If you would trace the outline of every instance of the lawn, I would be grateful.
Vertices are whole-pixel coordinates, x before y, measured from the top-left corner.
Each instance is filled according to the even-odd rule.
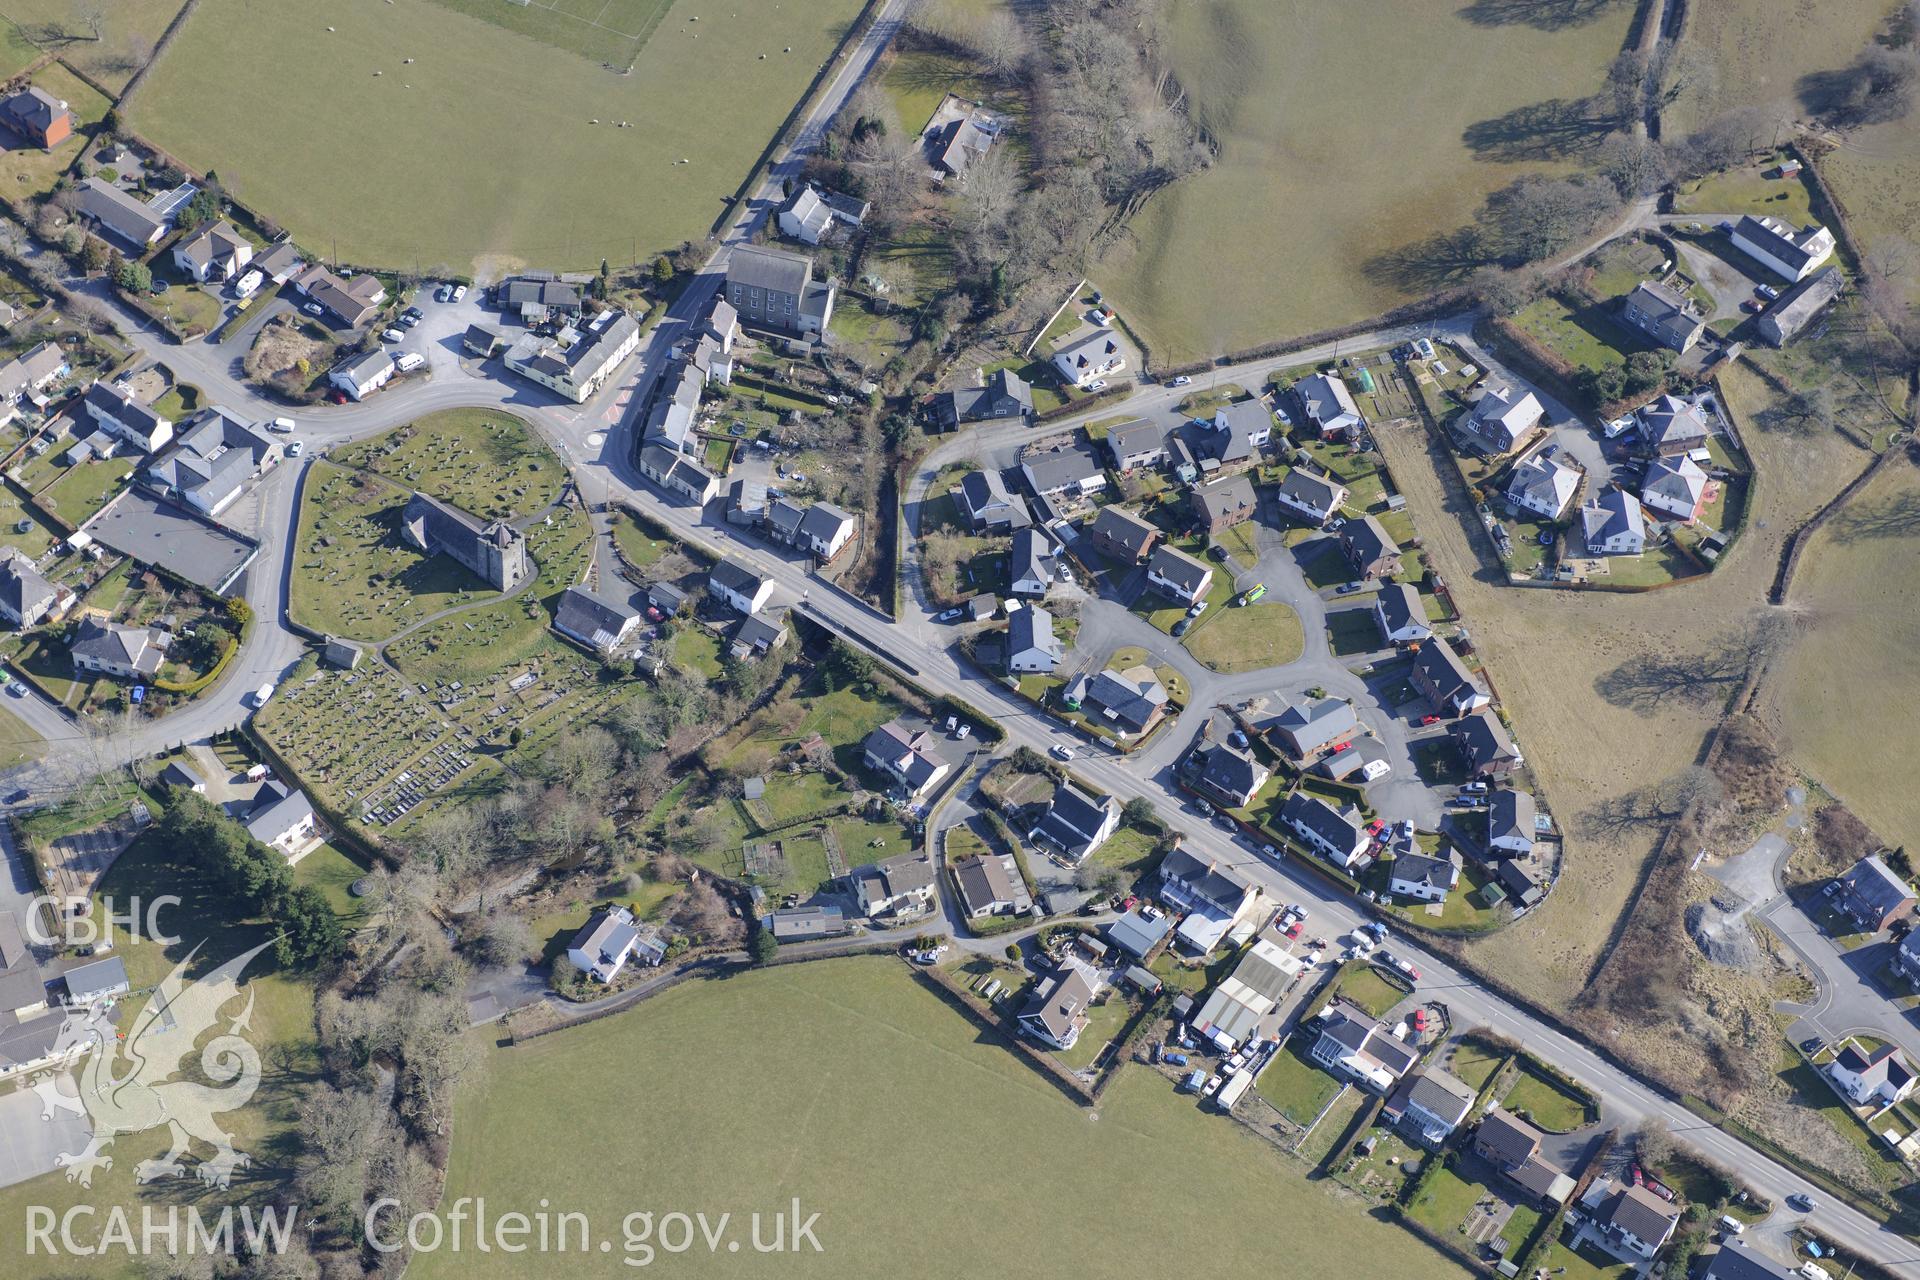
[[[270,948],[252,962],[242,978],[242,991],[222,1011],[231,1019],[252,1003],[245,1034],[258,1051],[263,1073],[259,1089],[245,1107],[217,1114],[221,1125],[233,1134],[236,1148],[252,1156],[252,1167],[217,1198],[219,1205],[261,1204],[291,1195],[291,1162],[300,1144],[293,1110],[320,1067],[313,1037],[313,989],[309,980],[277,971]],[[135,942],[116,929],[116,953],[125,963],[135,991],[152,986],[199,946],[187,973],[193,979],[274,935],[271,921],[235,918],[234,902],[196,868],[163,858],[150,841],[140,840],[118,859],[100,894],[119,907],[136,899],[149,901],[176,894],[180,905],[161,908],[159,927],[180,936],[176,943]],[[169,1137],[164,1126],[118,1136],[111,1149],[112,1168],[95,1176],[91,1190],[52,1174],[0,1191],[0,1217],[24,1222],[28,1206],[46,1206],[59,1215],[72,1206],[90,1206],[91,1221],[102,1222],[110,1211],[122,1209],[137,1223],[144,1204],[164,1222],[168,1205],[198,1204],[206,1211],[209,1192],[190,1174],[136,1187],[135,1164],[166,1152]],[[56,1269],[61,1275],[135,1277],[147,1274],[135,1255],[108,1246],[91,1258],[69,1254]],[[144,998],[133,995],[121,1005],[120,1026],[125,1029]],[[165,1036],[146,1043],[160,1050],[173,1048]],[[200,1060],[196,1054],[183,1060],[182,1069],[193,1070]],[[192,1155],[206,1159],[212,1150],[196,1143]]]
[[[1591,1246],[1586,1246],[1578,1251],[1571,1249],[1562,1240],[1552,1243],[1540,1264],[1545,1271],[1559,1280],[1628,1280],[1636,1274],[1635,1269],[1626,1263],[1618,1262]]]
[[[1673,212],[1713,215],[1744,214],[1775,216],[1799,227],[1818,220],[1811,210],[1810,191],[1804,176],[1785,179],[1771,175],[1787,154],[1781,151],[1759,161],[1682,185],[1675,194]]]
[[[1372,652],[1386,647],[1378,624],[1370,608],[1359,607],[1331,610],[1326,615],[1331,651],[1339,657]]]
[[[1549,1132],[1566,1133],[1590,1123],[1596,1118],[1589,1103],[1573,1094],[1563,1085],[1540,1072],[1523,1058],[1518,1061],[1518,1078],[1501,1102],[1508,1110],[1523,1113],[1539,1128]]]
[[[671,660],[676,666],[710,680],[718,680],[722,674],[720,641],[713,632],[702,626],[688,624],[681,626],[670,642],[669,649]]]
[[[484,519],[516,519],[540,512],[558,497],[565,483],[565,468],[525,420],[491,409],[452,409],[435,412],[342,450],[335,456],[342,465],[369,469],[409,489],[424,491]]]
[[[1509,1054],[1469,1035],[1456,1042],[1446,1069],[1477,1092],[1484,1087]]]
[[[45,744],[39,735],[2,705],[0,705],[0,768],[10,768],[37,759]]]
[[[483,581],[447,556],[426,557],[401,541],[400,518],[409,493],[372,476],[316,461],[307,475],[294,552],[290,613],[308,627],[356,640],[381,641],[444,607],[480,601],[493,595]]]
[[[1133,876],[1144,875],[1153,860],[1157,838],[1149,833],[1128,825],[1123,825],[1093,853],[1092,860],[1096,865],[1113,866]]]
[[[426,272],[516,268],[597,269],[604,258],[625,265],[706,233],[861,8],[860,0],[732,0],[719,10],[685,1],[667,11],[624,75],[629,40],[603,47],[603,33],[496,0],[457,0],[457,6],[334,0],[321,16],[302,0],[204,0],[131,101],[131,125],[192,167],[216,170],[257,208],[340,261]],[[622,36],[641,35],[658,0],[625,0],[593,7],[562,0],[561,10],[582,18],[590,8]],[[235,48],[304,50],[299,58],[235,58]],[[593,37],[588,60],[552,41],[579,47],[582,32]],[[541,23],[537,41],[501,24]]]
[[[1407,997],[1405,989],[1390,982],[1372,965],[1357,961],[1348,965],[1339,977],[1335,994],[1352,1001],[1374,1017],[1381,1017]]]
[[[37,501],[76,525],[82,524],[118,493],[122,482],[134,470],[134,460],[123,457],[83,462],[66,469],[60,478],[37,495]]]
[[[1390,258],[1470,222],[1485,195],[1526,173],[1563,170],[1566,160],[1508,161],[1493,146],[1476,152],[1462,138],[1469,129],[1497,135],[1502,116],[1551,100],[1577,99],[1598,89],[1625,36],[1632,5],[1605,5],[1591,19],[1550,31],[1519,21],[1487,26],[1470,19],[1477,7],[1394,0],[1367,5],[1225,0],[1179,6],[1169,15],[1168,49],[1191,110],[1219,146],[1215,164],[1155,195],[1095,271],[1112,301],[1165,363],[1181,362],[1374,316],[1442,282],[1443,266],[1416,251]],[[1365,85],[1366,110],[1353,110],[1356,85]],[[1338,198],[1327,198],[1331,172],[1338,172]]]
[[[356,854],[332,843],[324,843],[305,854],[293,868],[293,880],[298,885],[313,885],[324,894],[338,916],[350,925],[357,925],[366,917],[367,907],[364,901],[356,898],[348,890],[355,881],[368,874],[369,868]]]
[[[1291,607],[1275,601],[1263,601],[1250,606],[1231,607],[1185,638],[1186,648],[1198,660],[1216,672],[1237,673],[1286,664],[1298,660],[1304,649],[1304,635],[1299,619]]]
[[[1459,750],[1448,736],[1423,740],[1414,745],[1411,753],[1419,778],[1432,786],[1458,786],[1468,780],[1466,769]]]
[[[1088,1009],[1088,1019],[1072,1050],[1055,1051],[1055,1057],[1069,1069],[1077,1071],[1090,1069],[1110,1043],[1121,1034],[1133,1010],[1119,991],[1110,989],[1104,1002]]]
[[[11,546],[37,560],[62,536],[37,511],[28,506],[11,485],[0,486],[0,546]],[[24,521],[28,526],[24,532],[17,527]]]
[[[1545,295],[1511,317],[1515,325],[1578,369],[1602,370],[1623,363],[1630,353],[1652,349],[1615,322],[1605,307],[1580,301],[1573,301],[1556,294]]]
[[[1427,1180],[1417,1196],[1406,1206],[1409,1216],[1440,1235],[1456,1236],[1468,1214],[1486,1193],[1481,1186],[1463,1179],[1451,1169],[1441,1168]]]
[[[1293,1038],[1272,1058],[1254,1085],[1257,1093],[1290,1120],[1303,1128],[1312,1123],[1339,1090],[1339,1081],[1304,1056],[1298,1038]]]
[[[638,1205],[742,1214],[802,1200],[825,1252],[783,1256],[780,1266],[799,1275],[847,1278],[950,1274],[959,1258],[968,1273],[1031,1274],[1038,1239],[1047,1258],[1089,1274],[1139,1274],[1145,1259],[1204,1255],[1225,1275],[1271,1271],[1275,1238],[1306,1266],[1364,1255],[1378,1275],[1441,1277],[1461,1273],[1399,1229],[1335,1207],[1304,1180],[1298,1166],[1232,1125],[1202,1114],[1155,1073],[1126,1069],[1104,1097],[1096,1125],[1002,1044],[907,976],[898,961],[878,958],[815,962],[678,987],[631,1012],[510,1048],[486,1041],[486,1063],[460,1098],[445,1200],[485,1194],[490,1206],[535,1206],[541,1197],[583,1213],[619,1247],[618,1221]],[[580,1275],[578,1257],[439,1252],[414,1259],[421,1280]],[[1065,1216],[1007,1169],[1074,1168],[1083,1208]],[[741,1263],[700,1250],[672,1258],[676,1275],[738,1276]],[[915,1118],[873,1141],[874,1099],[896,1098]],[[635,1123],[633,1080],[650,1080],[644,1123]],[[1167,1187],[1180,1187],[1183,1212],[1165,1213]]]

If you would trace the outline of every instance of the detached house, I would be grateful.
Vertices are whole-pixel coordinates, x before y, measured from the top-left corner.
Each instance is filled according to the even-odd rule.
[[[640,923],[626,907],[616,905],[602,909],[575,935],[568,949],[568,958],[582,973],[602,984],[611,983],[630,959],[649,965],[659,965],[665,958],[665,946],[654,931]]]
[[[1298,790],[1282,805],[1281,819],[1309,849],[1343,871],[1352,871],[1361,861],[1372,843],[1361,824],[1357,810],[1336,808],[1316,795]]]
[[[1644,446],[1652,453],[1663,456],[1683,454],[1705,447],[1709,433],[1707,425],[1695,406],[1671,394],[1664,394],[1635,412]]]
[[[1149,554],[1162,536],[1161,530],[1116,504],[1102,507],[1084,531],[1102,554],[1123,565],[1136,565]]]
[[[640,622],[640,613],[623,602],[606,599],[576,585],[562,593],[553,624],[558,631],[601,653],[612,653],[627,643]]]
[[[952,430],[961,423],[1023,417],[1033,411],[1032,387],[1011,370],[1001,369],[988,376],[982,385],[954,389],[936,394],[932,402],[933,417],[941,430]]]
[[[99,177],[88,177],[82,186],[81,216],[141,253],[165,234],[169,221],[151,206]]]
[[[342,277],[316,262],[292,278],[293,285],[346,328],[356,328],[372,320],[386,299],[386,290],[375,275],[368,274]]]
[[[871,919],[911,917],[923,913],[933,904],[935,890],[934,872],[931,857],[925,853],[906,853],[883,861],[858,868],[849,876],[862,914]]]
[[[36,86],[29,86],[0,100],[0,123],[17,136],[42,149],[50,151],[73,134],[73,122],[68,104]]]
[[[1494,793],[1488,809],[1488,845],[1495,853],[1511,857],[1526,857],[1532,853],[1536,828],[1537,809],[1532,795],[1528,792],[1513,790],[1501,790]]]
[[[1029,832],[1029,839],[1051,846],[1069,863],[1076,866],[1097,849],[1116,831],[1120,820],[1120,804],[1108,796],[1097,800],[1070,783],[1062,783],[1056,790],[1041,821]]]
[[[1274,493],[1279,504],[1314,527],[1322,527],[1345,503],[1349,495],[1347,488],[1327,478],[1296,467],[1287,476]]]
[[[952,868],[955,886],[960,896],[962,910],[969,920],[1001,915],[1019,915],[1031,910],[1032,902],[1013,855],[988,852],[956,860]]]
[[[309,800],[302,791],[283,782],[271,779],[262,786],[245,821],[246,829],[251,837],[295,860],[316,836],[316,814]]]
[[[1271,771],[1250,754],[1225,743],[1216,743],[1203,752],[1196,782],[1197,788],[1216,802],[1229,808],[1245,808],[1271,776]]]
[[[1221,406],[1217,410],[1204,443],[1204,453],[1219,460],[1224,467],[1248,464],[1255,460],[1258,451],[1265,448],[1271,440],[1273,417],[1266,404],[1258,397]]]
[[[386,350],[374,350],[358,356],[352,356],[338,364],[329,372],[328,382],[356,401],[360,401],[386,385],[396,374],[397,366]]]
[[[1464,716],[1449,727],[1449,731],[1464,760],[1470,776],[1482,779],[1504,777],[1523,763],[1523,758],[1500,719],[1489,709],[1481,709]]]
[[[1505,492],[1507,499],[1517,508],[1531,512],[1549,521],[1558,520],[1579,488],[1581,473],[1561,461],[1553,449],[1548,448],[1528,456],[1514,467]]]
[[[927,730],[912,730],[897,720],[873,730],[863,742],[863,755],[868,766],[887,775],[908,798],[917,799],[938,784],[950,771],[950,766],[931,749],[933,737]]]
[[[1384,1107],[1385,1116],[1413,1133],[1429,1147],[1438,1148],[1464,1123],[1476,1099],[1476,1091],[1446,1071],[1433,1067],[1404,1078]]]
[[[1490,705],[1492,698],[1444,638],[1436,637],[1422,645],[1414,660],[1410,675],[1411,684],[1442,714],[1464,715]]]
[[[1215,536],[1254,517],[1257,502],[1252,481],[1247,475],[1242,474],[1190,489],[1189,498],[1197,523],[1210,534]]]
[[[130,680],[149,680],[158,672],[173,638],[167,630],[159,627],[138,627],[100,622],[90,616],[81,622],[70,645],[70,659],[76,670],[88,671]]]
[[[1740,218],[1730,236],[1733,245],[1791,282],[1798,282],[1808,277],[1833,254],[1836,239],[1830,230],[1816,223],[1800,230],[1777,218],[1747,216]]]
[[[1123,738],[1147,733],[1159,723],[1167,708],[1168,696],[1165,687],[1150,667],[1140,664],[1121,671],[1103,669],[1090,680],[1083,691],[1077,690],[1084,705],[1092,709]]]
[[[1339,528],[1338,537],[1342,548],[1357,577],[1365,582],[1393,576],[1401,571],[1401,550],[1373,516],[1367,515],[1356,519],[1349,519]]]
[[[1160,425],[1145,419],[1135,419],[1109,428],[1106,443],[1116,470],[1124,473],[1143,468],[1159,467],[1169,459],[1167,431]]]
[[[1385,1095],[1419,1062],[1418,1050],[1395,1036],[1356,1004],[1344,999],[1337,999],[1320,1014],[1318,1037],[1308,1053],[1311,1059],[1333,1074],[1344,1074],[1375,1093]]]
[[[1395,858],[1389,868],[1389,890],[1393,897],[1431,902],[1443,901],[1458,885],[1462,867],[1462,858],[1457,850],[1449,850],[1444,858],[1418,853],[1405,853]]]
[[[1359,735],[1361,726],[1350,702],[1334,698],[1319,698],[1292,703],[1266,722],[1263,729],[1271,742],[1295,761],[1307,763],[1350,742]]]
[[[1007,636],[1007,664],[1010,671],[1017,674],[1037,673],[1051,674],[1064,658],[1064,648],[1054,634],[1052,615],[1036,603],[1010,613]]]
[[[725,295],[742,325],[807,339],[817,337],[829,327],[837,286],[813,282],[811,259],[785,251],[744,245],[732,251],[727,265]]]
[[[1889,1107],[1901,1101],[1914,1091],[1916,1076],[1898,1046],[1884,1045],[1870,1052],[1863,1050],[1856,1041],[1849,1040],[1827,1067],[1827,1073],[1837,1088],[1856,1106]]]
[[[1043,598],[1052,587],[1055,577],[1054,546],[1038,529],[1027,527],[1014,533],[1008,564],[1010,589],[1013,595],[1032,599]]]
[[[1300,380],[1293,388],[1305,417],[1317,430],[1322,439],[1350,438],[1364,426],[1364,420],[1345,382],[1337,376],[1317,373]]]
[[[1024,503],[1010,496],[998,471],[975,471],[965,476],[954,492],[955,500],[966,515],[971,529],[975,532],[1003,532],[1025,527],[1031,522]]]
[[[1642,509],[1636,498],[1615,487],[1580,507],[1579,537],[1589,556],[1640,555],[1645,549],[1645,524]]]
[[[118,384],[97,380],[89,388],[83,401],[87,413],[98,427],[142,453],[150,453],[163,447],[174,437],[174,425],[171,420],[157,413]]]
[[[870,209],[870,204],[851,196],[817,187],[809,183],[801,185],[778,211],[777,220],[781,234],[816,247],[830,234],[835,226],[860,227]]]
[[[1697,344],[1705,328],[1705,321],[1695,313],[1689,299],[1664,284],[1642,281],[1622,302],[1622,316],[1627,325],[1645,334],[1658,344],[1676,352],[1685,353]]]
[[[1062,347],[1054,353],[1051,362],[1062,378],[1073,387],[1085,388],[1092,382],[1123,371],[1127,366],[1124,352],[1116,338],[1107,329],[1096,330]]]
[[[38,570],[32,560],[11,546],[0,547],[0,617],[16,629],[23,630],[36,624],[53,610],[60,597],[60,592]]]
[[[1104,466],[1088,447],[1077,445],[1029,454],[1022,462],[1022,473],[1035,494],[1045,497],[1067,494],[1086,495],[1106,489],[1107,481]]]
[[[1400,645],[1426,641],[1433,636],[1422,598],[1416,588],[1407,583],[1387,583],[1376,595],[1373,612],[1384,642],[1390,645]]]
[[[1838,909],[1855,922],[1863,932],[1878,933],[1914,915],[1916,899],[1913,889],[1890,869],[1878,855],[1871,855],[1861,859],[1834,881],[1828,891]]]
[[[1160,868],[1160,898],[1188,914],[1175,933],[1175,942],[1184,949],[1203,956],[1217,946],[1226,933],[1251,915],[1264,900],[1258,889],[1237,872],[1203,859],[1184,849],[1176,848],[1163,858]]]
[[[1573,1192],[1577,1183],[1558,1166],[1540,1155],[1542,1133],[1526,1121],[1496,1106],[1489,1109],[1475,1131],[1472,1149],[1528,1194],[1535,1205],[1563,1205]]]
[[[1169,546],[1162,545],[1154,551],[1148,561],[1147,581],[1170,598],[1190,605],[1206,597],[1213,580],[1212,570],[1202,562]]]
[[[1087,1020],[1087,1010],[1102,987],[1096,972],[1078,959],[1069,958],[1062,961],[1052,974],[1038,982],[1018,1017],[1020,1028],[1026,1034],[1060,1051],[1072,1050]]]
[[[184,236],[172,247],[172,259],[177,269],[201,283],[233,280],[241,274],[254,257],[254,247],[229,222],[219,220],[202,225],[197,231]]]
[[[1459,431],[1487,455],[1500,456],[1512,451],[1538,426],[1544,417],[1544,408],[1533,391],[1521,392],[1511,385],[1498,385],[1485,388],[1474,406],[1458,423]]]
[[[1644,476],[1640,499],[1645,506],[1690,524],[1698,519],[1704,507],[1708,476],[1690,457],[1682,455],[1677,457],[1659,457],[1649,463]]]
[[[1590,1213],[1591,1228],[1613,1252],[1650,1262],[1671,1238],[1682,1215],[1682,1207],[1664,1200],[1643,1186],[1625,1184],[1613,1179],[1603,1179],[1595,1182],[1580,1202]]]
[[[773,581],[730,557],[724,557],[710,569],[708,584],[709,592],[741,614],[753,614],[763,608],[771,597],[774,587]]]

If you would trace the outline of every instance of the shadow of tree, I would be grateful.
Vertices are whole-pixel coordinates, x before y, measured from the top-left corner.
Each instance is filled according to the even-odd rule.
[[[1869,507],[1853,506],[1842,510],[1834,519],[1835,539],[1844,544],[1879,539],[1920,537],[1920,491],[1909,490]]]
[[[1557,98],[1513,109],[1501,116],[1473,123],[1462,132],[1463,143],[1482,161],[1507,163],[1566,159],[1590,152],[1619,125],[1618,117],[1607,112],[1595,100]]]
[[[1457,12],[1459,16],[1476,25],[1492,27],[1522,25],[1548,31],[1558,31],[1588,24],[1621,4],[1624,0],[1477,0]]]
[[[1499,262],[1499,257],[1487,243],[1480,229],[1469,226],[1432,236],[1376,255],[1363,264],[1363,273],[1371,282],[1411,292],[1427,292],[1462,283],[1476,271]]]
[[[1648,716],[1674,703],[1699,708],[1730,699],[1755,665],[1766,660],[1786,633],[1782,620],[1768,616],[1741,630],[1727,634],[1705,652],[1696,654],[1656,652],[1628,660],[1594,680],[1595,691],[1608,703]]]

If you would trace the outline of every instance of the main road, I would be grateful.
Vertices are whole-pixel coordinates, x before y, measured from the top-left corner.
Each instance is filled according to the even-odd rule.
[[[677,503],[645,483],[631,463],[641,408],[673,345],[719,289],[732,248],[745,242],[917,0],[891,0],[817,99],[790,146],[774,160],[766,181],[741,207],[712,255],[651,335],[630,377],[578,407],[534,389],[483,378],[459,359],[458,338],[467,317],[457,308],[435,308],[421,328],[432,379],[396,387],[362,405],[310,410],[301,418],[300,435],[316,453],[444,407],[498,407],[533,421],[565,457],[583,499],[642,505],[680,536],[719,548],[768,574],[784,597],[812,620],[906,667],[928,691],[962,698],[1002,725],[1011,744],[1043,750],[1073,741],[1062,728],[959,659],[921,613],[898,623],[813,577],[808,567],[698,508]],[[1612,1120],[1627,1127],[1658,1117],[1684,1144],[1730,1169],[1771,1200],[1804,1194],[1819,1203],[1808,1224],[1813,1230],[1901,1275],[1920,1277],[1920,1258],[1907,1240],[1846,1205],[1832,1201],[1796,1173],[1706,1122],[1588,1047],[1478,984],[1441,958],[1401,938],[1393,944],[1422,971],[1421,991],[1449,1004],[1456,1024],[1483,1026],[1543,1055],[1596,1091]],[[128,755],[151,753],[239,725],[247,713],[246,696],[260,684],[277,681],[308,647],[305,638],[286,624],[299,464],[285,465],[258,486],[253,502],[263,548],[246,584],[257,619],[245,650],[221,685],[191,705],[128,731],[122,747]],[[1119,756],[1089,753],[1075,767],[1093,783],[1121,799],[1148,798],[1195,853],[1247,875],[1274,898],[1309,905],[1315,933],[1330,936],[1349,930],[1362,919],[1350,898],[1286,861],[1272,861],[1185,812],[1168,769],[1131,767]],[[207,344],[171,347],[149,332],[137,332],[135,344],[239,413],[261,419],[277,416],[282,408],[257,396],[235,375],[233,353]],[[940,446],[918,484],[944,459],[1012,446],[1026,429],[1009,425],[981,429]],[[60,755],[80,733],[52,707],[36,701],[18,709]],[[1129,397],[1100,405],[1098,413],[1169,413],[1179,394],[1144,384]],[[1356,350],[1460,325],[1459,320],[1357,336],[1339,345]],[[1254,361],[1262,369],[1329,358],[1332,344]],[[1219,369],[1211,377],[1228,382],[1251,365]],[[49,772],[30,767],[14,776],[45,780]]]

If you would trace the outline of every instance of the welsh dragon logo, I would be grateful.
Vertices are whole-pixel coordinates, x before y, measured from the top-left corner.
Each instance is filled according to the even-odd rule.
[[[78,1103],[60,1093],[51,1081],[36,1086],[47,1119],[56,1107],[87,1113],[94,1135],[81,1153],[63,1152],[55,1158],[69,1180],[89,1187],[96,1171],[112,1168],[112,1157],[104,1153],[118,1137],[164,1126],[170,1130],[171,1148],[164,1156],[140,1161],[134,1172],[141,1183],[188,1172],[182,1161],[195,1138],[216,1153],[193,1168],[202,1183],[225,1189],[235,1171],[250,1163],[214,1116],[246,1105],[262,1079],[259,1052],[241,1033],[248,1029],[254,1001],[250,990],[241,1013],[199,1051],[199,1073],[220,1087],[181,1078],[200,1036],[220,1022],[222,1008],[240,993],[238,977],[268,943],[234,957],[196,982],[184,977],[198,946],[157,986],[122,1040],[109,1022],[79,1008],[69,1013],[55,1047],[59,1052],[91,1044],[81,1066]]]

